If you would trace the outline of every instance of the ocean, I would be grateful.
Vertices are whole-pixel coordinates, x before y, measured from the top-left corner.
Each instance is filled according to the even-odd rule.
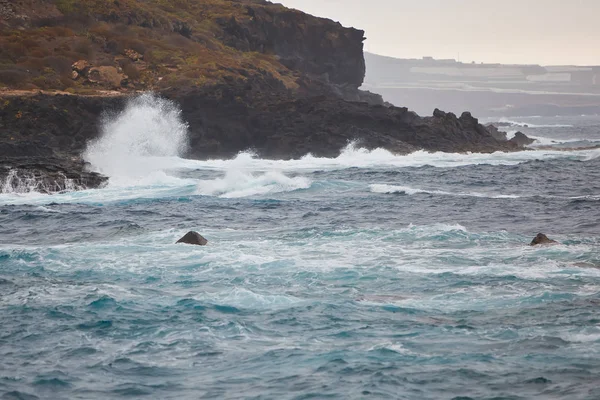
[[[335,160],[308,156],[298,160],[263,160],[248,152],[229,160],[196,161],[179,158],[186,148],[186,126],[175,104],[147,95],[131,103],[126,110],[103,121],[103,135],[83,156],[111,179],[107,188],[46,195],[30,191],[32,182],[24,182],[15,192],[0,182],[0,394],[2,399],[107,399],[130,398],[189,399],[600,399],[600,149],[588,148],[600,143],[600,116],[503,118],[509,132],[519,130],[537,139],[531,151],[487,154],[415,153],[401,157],[380,149],[368,151],[351,144]],[[204,247],[173,244],[190,229],[200,232],[210,243]],[[560,242],[554,246],[527,246],[539,231]]]

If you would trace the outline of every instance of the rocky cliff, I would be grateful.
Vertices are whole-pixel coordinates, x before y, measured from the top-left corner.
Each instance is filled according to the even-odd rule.
[[[44,186],[58,190],[102,184],[103,180],[85,170],[85,164],[78,159],[87,142],[99,135],[97,122],[103,111],[122,109],[127,96],[151,89],[181,105],[183,118],[189,123],[191,145],[187,156],[198,158],[234,156],[237,152],[251,148],[264,157],[283,158],[299,157],[309,153],[321,156],[335,156],[351,141],[368,148],[383,147],[402,154],[419,149],[456,152],[475,151],[487,152],[517,150],[519,145],[495,138],[468,113],[459,117],[436,110],[433,117],[422,118],[404,108],[388,107],[379,95],[358,90],[364,78],[363,31],[343,27],[338,23],[260,0],[175,0],[168,2],[157,0],[118,0],[108,3],[103,0],[17,0],[13,2],[0,1],[0,86],[0,155],[0,178],[9,186],[18,184],[6,178],[10,170],[30,171],[30,176],[67,177],[54,186],[46,178]],[[44,173],[44,159],[48,167]]]
[[[94,90],[118,90],[126,93],[141,90],[159,90],[172,87],[200,87],[254,77],[274,78],[290,89],[308,86],[313,81],[356,89],[362,84],[365,73],[363,50],[364,31],[343,27],[338,23],[260,0],[177,0],[170,2],[155,0],[122,0],[107,2],[103,0],[17,0],[0,4],[0,84],[19,89],[65,90],[73,93],[89,94]]]

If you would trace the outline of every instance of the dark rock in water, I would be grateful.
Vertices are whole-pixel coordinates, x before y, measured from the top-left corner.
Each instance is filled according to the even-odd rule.
[[[557,244],[559,243],[555,241],[550,239],[544,234],[543,233],[539,233],[533,240],[530,245],[533,246],[542,245]]]
[[[484,125],[492,137],[499,141],[507,141],[507,136],[506,132],[500,131],[496,125],[492,124],[491,124]]]
[[[519,146],[526,146],[532,144],[535,140],[531,139],[521,132],[520,131],[515,134],[515,135],[509,142],[513,143]]]
[[[208,241],[198,233],[194,231],[190,231],[184,236],[175,243],[183,243],[187,244],[194,245],[204,246],[208,244]]]
[[[59,159],[52,157],[1,157],[3,146],[0,142],[0,193],[17,193],[38,192],[48,194],[66,191],[100,188],[107,183],[108,178],[97,173],[89,171],[85,162],[79,158],[67,158]]]

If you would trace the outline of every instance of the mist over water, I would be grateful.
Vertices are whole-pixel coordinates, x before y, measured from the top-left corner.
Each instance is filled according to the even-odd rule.
[[[598,150],[561,149],[574,141],[600,142],[599,124],[592,118],[565,121],[555,118],[538,118],[535,128],[521,120],[519,128],[548,148],[515,153],[474,154],[416,153],[400,157],[382,149],[369,151],[350,145],[336,158],[303,157],[297,160],[266,160],[245,152],[230,160],[184,160],[188,127],[175,103],[148,94],[131,100],[123,111],[103,120],[102,137],[89,145],[84,158],[111,179],[107,188],[49,195],[37,193],[0,193],[0,357],[5,368],[0,372],[0,392],[16,398],[78,398],[95,399],[140,397],[172,399],[223,398],[303,398],[536,399],[559,398],[590,399],[599,398],[600,350],[600,239],[597,228],[600,212],[600,161]],[[189,230],[197,230],[210,241],[205,248],[173,244]],[[534,248],[526,246],[540,230],[560,242],[557,246]]]

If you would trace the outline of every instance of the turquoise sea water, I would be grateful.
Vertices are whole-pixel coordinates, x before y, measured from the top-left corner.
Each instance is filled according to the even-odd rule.
[[[348,148],[339,158],[268,162],[244,153],[234,160],[193,161],[176,158],[177,146],[163,154],[132,152],[136,171],[112,157],[120,145],[105,144],[88,156],[100,170],[110,169],[111,183],[107,188],[48,196],[34,193],[3,193],[0,202],[0,399],[103,399],[112,398],[209,399],[600,399],[600,172],[599,150],[540,150],[511,154],[471,155],[417,153],[406,157]],[[524,119],[526,133],[558,148],[600,141],[600,117]],[[188,230],[199,230],[210,242],[205,248],[173,244]],[[535,248],[526,246],[540,230],[562,243],[556,246]]]

